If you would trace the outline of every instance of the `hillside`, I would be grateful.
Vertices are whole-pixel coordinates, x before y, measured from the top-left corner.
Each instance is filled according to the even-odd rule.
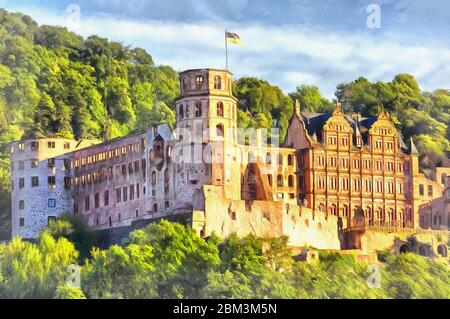
[[[9,155],[6,146],[9,142],[25,137],[42,136],[107,139],[125,135],[131,132],[164,123],[173,125],[175,120],[174,102],[179,90],[178,73],[169,66],[158,66],[146,50],[132,47],[95,36],[85,39],[64,28],[44,25],[40,26],[29,16],[0,10],[0,239],[8,233],[10,208]],[[439,89],[431,93],[423,92],[412,75],[399,74],[390,82],[380,82],[372,83],[362,77],[350,83],[338,85],[336,95],[347,110],[373,116],[378,115],[380,101],[391,114],[405,138],[413,137],[421,152],[428,152],[422,161],[429,167],[449,162],[444,153],[449,149],[450,125],[450,89]],[[283,140],[292,111],[294,99],[300,99],[303,108],[316,112],[325,112],[333,109],[333,103],[324,98],[315,86],[299,85],[296,91],[287,95],[278,87],[258,78],[241,78],[234,83],[234,93],[239,100],[238,120],[241,127],[272,127],[275,120],[280,129]]]

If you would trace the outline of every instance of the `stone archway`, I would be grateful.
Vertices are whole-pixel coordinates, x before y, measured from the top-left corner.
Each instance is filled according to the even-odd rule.
[[[441,244],[437,246],[437,254],[442,257],[446,257],[448,256],[447,251],[447,247],[445,245]]]

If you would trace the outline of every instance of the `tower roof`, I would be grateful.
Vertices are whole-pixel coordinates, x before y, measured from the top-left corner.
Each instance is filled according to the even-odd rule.
[[[420,155],[420,154],[417,149],[413,141],[413,139],[411,136],[410,141],[410,154],[413,155],[418,155],[416,156]]]

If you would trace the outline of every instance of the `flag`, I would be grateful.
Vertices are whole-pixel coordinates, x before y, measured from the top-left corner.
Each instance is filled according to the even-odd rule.
[[[226,32],[226,38],[228,42],[236,44],[242,44],[242,40],[240,38],[236,33]]]

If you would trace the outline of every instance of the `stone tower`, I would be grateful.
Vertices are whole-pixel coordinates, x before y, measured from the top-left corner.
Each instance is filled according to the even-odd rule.
[[[233,171],[239,172],[236,130],[237,126],[237,99],[232,96],[232,75],[228,70],[208,69],[194,69],[180,73],[180,95],[176,102],[176,128],[173,136],[175,141],[173,157],[177,163],[177,174],[178,178],[177,185],[180,191],[193,188],[193,194],[205,184],[222,186],[230,192],[240,194],[240,189],[236,191],[236,184],[240,184],[240,173],[233,174]],[[180,195],[185,197],[186,202],[192,197],[189,192]]]

